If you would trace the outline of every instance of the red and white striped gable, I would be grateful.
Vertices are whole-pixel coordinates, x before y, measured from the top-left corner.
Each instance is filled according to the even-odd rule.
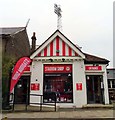
[[[84,54],[69,40],[58,30],[56,32],[55,31],[53,35],[52,35],[39,47],[37,49],[31,56],[31,60],[32,59],[35,57],[55,57],[59,56],[59,57],[63,56],[68,57],[80,57],[84,58]]]
[[[40,56],[38,57],[43,56],[80,56],[68,45],[58,36],[48,44],[37,56]]]

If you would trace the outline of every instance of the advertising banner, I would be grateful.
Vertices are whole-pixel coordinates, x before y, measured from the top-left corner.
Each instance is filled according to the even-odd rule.
[[[31,59],[27,57],[22,57],[24,58],[20,58],[14,67],[12,75],[10,89],[10,93],[11,93],[16,84],[23,73],[24,71],[28,66],[31,62]]]

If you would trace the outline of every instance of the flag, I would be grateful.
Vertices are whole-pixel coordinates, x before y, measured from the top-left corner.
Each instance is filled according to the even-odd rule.
[[[17,83],[19,79],[24,72],[24,71],[28,66],[31,62],[31,59],[27,57],[24,57],[19,59],[14,67],[12,74],[11,82],[10,87],[10,94]]]

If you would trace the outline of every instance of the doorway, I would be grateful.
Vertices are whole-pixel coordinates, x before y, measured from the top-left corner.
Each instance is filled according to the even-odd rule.
[[[29,104],[29,96],[28,97],[27,94],[29,95],[30,88],[29,85],[30,87],[30,76],[22,76],[19,80],[15,87],[14,92],[14,103],[19,104],[26,104],[27,101]]]
[[[86,78],[87,92],[87,103],[90,104],[99,103],[103,103],[103,76],[101,75],[87,75]]]

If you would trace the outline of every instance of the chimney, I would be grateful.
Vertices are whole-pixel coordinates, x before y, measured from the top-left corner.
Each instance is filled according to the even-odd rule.
[[[31,52],[32,53],[35,51],[36,47],[36,39],[35,32],[33,32],[33,36],[31,37],[32,41],[32,45]]]

